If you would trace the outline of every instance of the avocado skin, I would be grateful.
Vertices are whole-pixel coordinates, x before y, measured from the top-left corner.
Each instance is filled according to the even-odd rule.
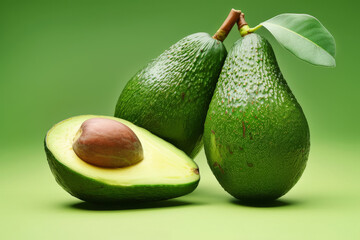
[[[188,36],[173,45],[132,77],[123,90],[118,100],[114,116],[120,118],[130,121],[137,125],[146,129],[176,146],[191,157],[194,157],[198,153],[202,146],[202,141],[203,127],[208,107],[212,97],[221,68],[225,60],[227,52],[222,42],[214,39],[207,33],[197,33]]]
[[[200,180],[188,184],[168,185],[143,185],[125,186],[127,187],[107,184],[85,176],[74,171],[57,160],[46,145],[46,137],[45,139],[45,150],[49,166],[58,184],[65,190],[73,196],[87,202],[100,203],[111,203],[134,202],[145,202],[170,199],[188,194],[195,190]]]
[[[309,127],[302,109],[289,88],[279,68],[271,46],[266,39],[256,34],[252,33],[237,41],[229,52],[218,81],[217,86],[208,111],[204,129],[204,146],[209,166],[224,189],[234,197],[244,201],[269,201],[280,197],[290,190],[300,178],[305,168],[309,153],[310,143]]]

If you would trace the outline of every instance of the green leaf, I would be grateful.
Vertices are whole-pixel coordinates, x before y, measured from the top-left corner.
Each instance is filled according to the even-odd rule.
[[[305,14],[281,14],[262,23],[260,25],[264,26],[275,38],[281,45],[301,59],[313,64],[317,65],[333,67],[336,65],[335,60],[335,41],[333,37],[330,33],[315,17]]]

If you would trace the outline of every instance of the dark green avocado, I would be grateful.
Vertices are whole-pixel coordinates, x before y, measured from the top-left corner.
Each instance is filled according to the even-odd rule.
[[[123,90],[116,105],[115,116],[129,121],[148,130],[158,136],[173,144],[190,156],[194,157],[200,149],[202,145],[203,126],[209,104],[211,100],[215,86],[227,53],[225,48],[222,42],[214,39],[207,33],[197,33],[188,36],[173,45],[159,56],[148,64],[131,78]]]
[[[262,201],[275,199],[283,195],[291,189],[299,179],[305,168],[308,157],[310,144],[310,137],[308,125],[302,109],[289,88],[279,68],[271,46],[264,38],[256,34],[252,33],[237,41],[229,52],[224,65],[213,97],[207,114],[204,131],[204,145],[208,162],[214,174],[224,189],[236,198],[246,201]]]

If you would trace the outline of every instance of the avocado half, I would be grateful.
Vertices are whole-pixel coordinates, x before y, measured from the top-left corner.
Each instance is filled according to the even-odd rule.
[[[49,130],[45,138],[45,150],[50,168],[57,182],[68,192],[72,195],[82,200],[90,202],[107,202],[148,201],[163,200],[178,197],[192,192],[197,186],[200,178],[198,167],[185,153],[166,141],[154,135],[148,131],[129,122],[118,118],[103,116],[85,115],[70,118],[58,123]],[[73,150],[72,146],[75,135],[83,122],[88,119],[97,117],[112,119],[120,122],[126,125],[137,135],[143,147],[144,155],[144,159],[140,162],[132,166],[121,168],[104,168],[89,164],[79,158]]]

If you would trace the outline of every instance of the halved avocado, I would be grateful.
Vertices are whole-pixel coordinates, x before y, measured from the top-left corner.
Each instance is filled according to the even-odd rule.
[[[200,178],[197,165],[183,152],[164,140],[154,135],[148,131],[129,122],[118,118],[103,116],[86,115],[70,118],[59,123],[52,127],[48,132],[45,138],[45,150],[50,168],[58,183],[67,191],[72,195],[85,201],[96,202],[148,201],[163,200],[181,196],[190,193],[197,187]],[[121,122],[130,128],[138,137],[142,145],[144,153],[144,157],[142,161],[134,165],[122,168],[104,168],[89,164],[79,158],[73,150],[73,144],[75,135],[83,122],[89,118],[100,118],[112,119]]]

